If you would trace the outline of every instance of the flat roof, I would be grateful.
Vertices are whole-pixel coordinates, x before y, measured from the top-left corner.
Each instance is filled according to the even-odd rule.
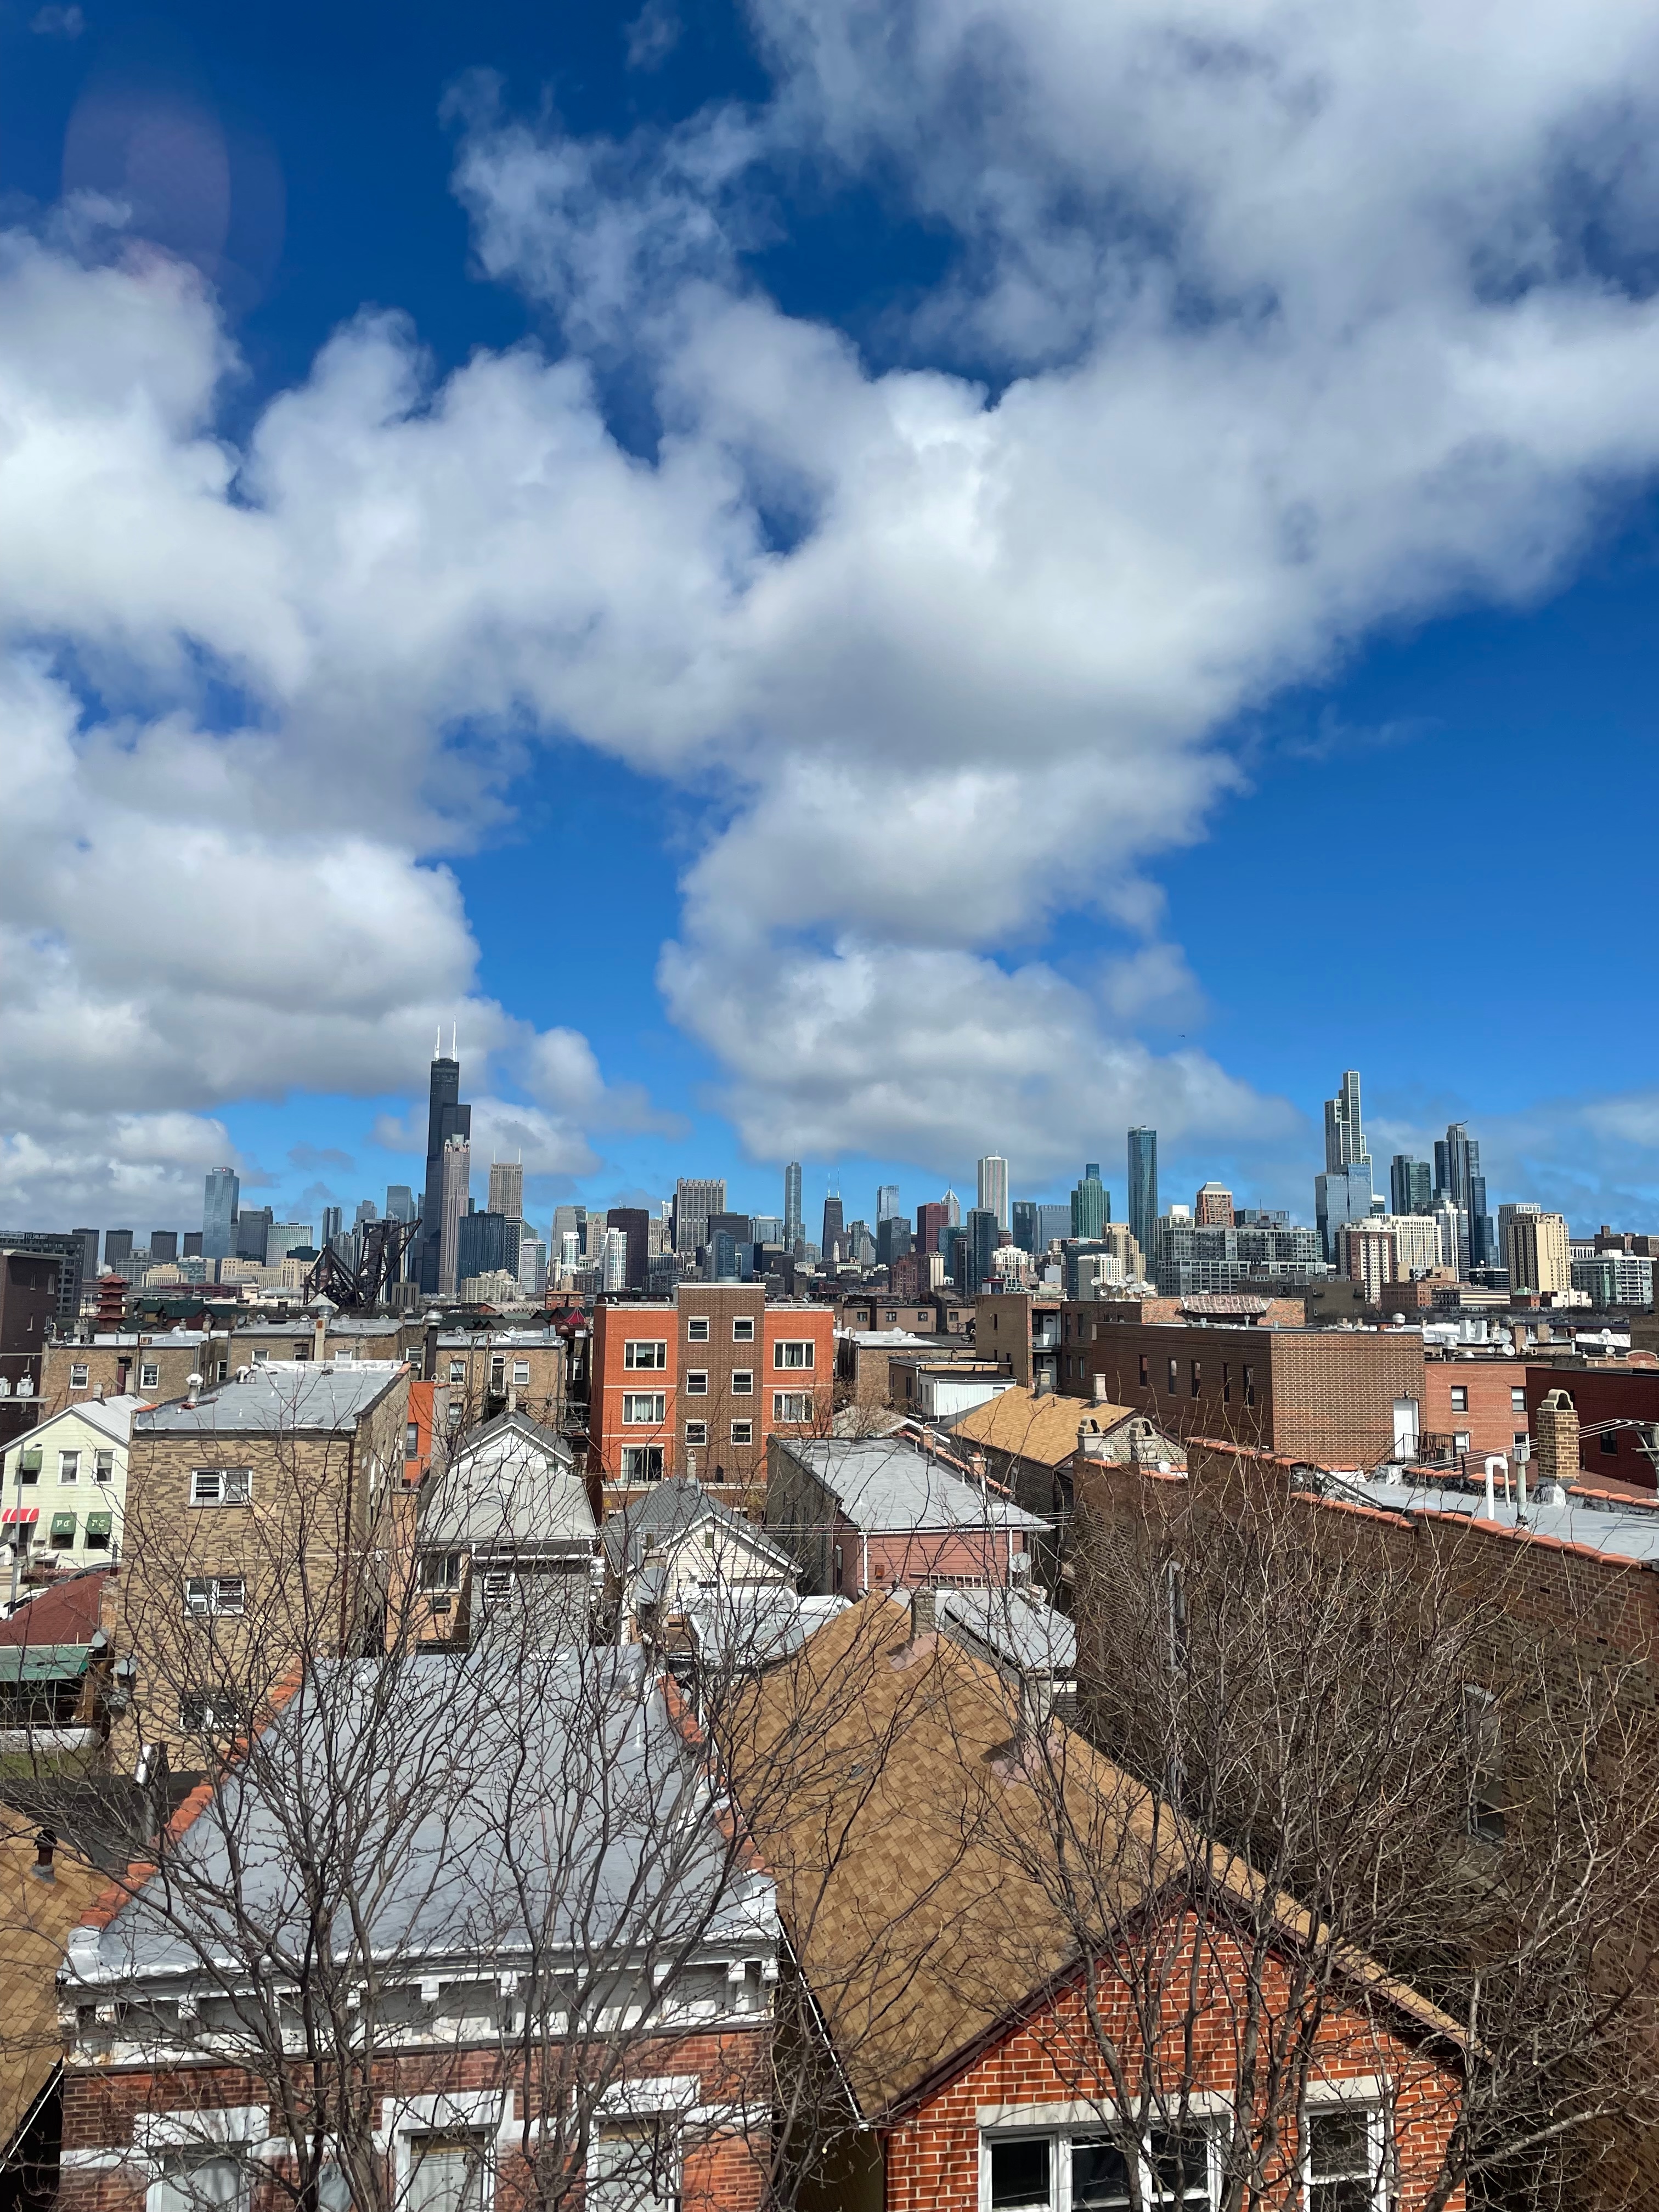
[[[284,1431],[339,1432],[354,1429],[362,1415],[392,1389],[404,1370],[401,1364],[334,1365],[325,1362],[256,1365],[245,1381],[231,1382],[202,1392],[192,1407],[181,1400],[140,1412],[134,1419],[134,1434],[271,1434]]]
[[[1540,1536],[1641,1565],[1659,1565],[1659,1512],[1650,1508],[1596,1504],[1568,1495],[1561,1504],[1542,1504],[1529,1488],[1526,1522],[1521,1525],[1517,1502],[1505,1502],[1498,1484],[1492,1514],[1488,1516],[1484,1492],[1469,1487],[1409,1483],[1389,1476],[1344,1477],[1333,1495],[1405,1516],[1433,1512],[1480,1522],[1525,1535]]]

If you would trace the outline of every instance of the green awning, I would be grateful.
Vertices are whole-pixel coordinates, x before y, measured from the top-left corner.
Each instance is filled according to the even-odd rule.
[[[0,1645],[0,1686],[16,1683],[74,1680],[86,1672],[91,1647],[88,1644]]]
[[[51,1534],[53,1538],[62,1535],[74,1536],[76,1526],[76,1516],[72,1511],[53,1513],[51,1523]]]
[[[39,1474],[42,1467],[42,1447],[24,1447],[20,1457],[20,1470],[25,1474]]]
[[[88,1536],[108,1535],[112,1533],[112,1515],[109,1512],[88,1514],[86,1523],[86,1532]]]

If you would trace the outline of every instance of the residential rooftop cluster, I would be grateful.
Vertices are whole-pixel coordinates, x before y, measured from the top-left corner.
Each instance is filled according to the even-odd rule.
[[[234,1176],[210,1176],[200,1252],[90,1255],[81,1231],[6,1239],[0,1301],[9,1382],[0,1430],[0,1844],[14,1932],[0,1957],[17,2025],[0,2043],[5,2169],[68,2208],[398,2204],[471,2212],[524,2195],[616,2212],[797,2205],[1096,2208],[1253,2202],[1339,2212],[1626,2200],[1659,2176],[1650,1938],[1659,1914],[1659,1765],[1645,1756],[1659,1626],[1659,1343],[1644,1239],[1605,1232],[1583,1261],[1558,1215],[1487,1200],[1477,1144],[1461,1128],[1374,1192],[1354,1073],[1329,1103],[1313,1227],[1238,1206],[1218,1181],[1161,1208],[1154,1131],[1129,1131],[1127,1221],[1090,1163],[1064,1209],[1011,1199],[1007,1162],[988,1154],[965,1216],[949,1191],[908,1218],[884,1186],[870,1226],[828,1197],[817,1241],[805,1237],[798,1167],[775,1220],[729,1213],[722,1182],[684,1181],[662,1211],[559,1209],[545,1246],[526,1229],[520,1170],[495,1163],[485,1211],[471,1209],[468,1113],[453,1056],[435,1061],[427,1182],[295,1247],[240,1213]],[[1577,1268],[1646,1262],[1649,1297],[1613,1297]]]

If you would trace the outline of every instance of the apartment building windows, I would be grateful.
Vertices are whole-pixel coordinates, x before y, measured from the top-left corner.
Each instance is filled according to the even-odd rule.
[[[1200,1362],[1194,1358],[1190,1363],[1190,1373],[1189,1391],[1191,1398],[1197,1399],[1201,1395],[1201,1375]]]
[[[630,1370],[665,1370],[667,1364],[667,1345],[665,1340],[627,1340],[624,1344],[624,1368]]]
[[[251,1500],[251,1470],[246,1468],[196,1469],[191,1475],[191,1504],[199,1506],[246,1505]]]
[[[622,1402],[622,1419],[623,1425],[659,1425],[665,1419],[665,1393],[624,1392]]]
[[[732,1421],[730,1431],[730,1440],[733,1446],[746,1446],[753,1443],[753,1421],[747,1419]]]
[[[84,1363],[74,1363],[70,1366],[70,1389],[84,1389],[89,1386],[89,1365]]]
[[[211,1689],[182,1693],[179,1703],[180,1725],[188,1733],[198,1734],[238,1731],[243,1725],[243,1702],[237,1690],[228,1686],[218,1686]]]
[[[240,1617],[246,1613],[246,1580],[242,1576],[222,1575],[186,1577],[185,1588],[185,1608],[190,1617]]]
[[[661,1480],[664,1473],[664,1451],[661,1446],[623,1446],[621,1453],[622,1475],[624,1481],[654,1481]]]
[[[756,1328],[754,1316],[750,1315],[734,1316],[732,1323],[732,1342],[737,1343],[751,1343],[755,1341]]]
[[[1467,1386],[1453,1385],[1450,1389],[1450,1410],[1455,1413],[1467,1413],[1468,1409],[1468,1389]]]
[[[733,1370],[731,1377],[731,1389],[733,1395],[754,1395],[754,1374],[752,1370]]]
[[[1143,1389],[1150,1389],[1149,1356],[1144,1352],[1139,1355],[1139,1373],[1138,1376],[1139,1387]]]
[[[1243,1400],[1246,1406],[1254,1406],[1256,1402],[1256,1394],[1254,1367],[1249,1364],[1243,1364],[1242,1370]]]
[[[1527,1410],[1525,1390],[1523,1387],[1512,1387],[1510,1391],[1511,1407],[1512,1413],[1524,1414]]]
[[[514,1361],[513,1366],[513,1382],[515,1387],[521,1388],[528,1386],[531,1379],[530,1362],[526,1359]]]
[[[114,1478],[114,1448],[97,1449],[94,1458],[94,1481],[98,1484],[106,1485],[112,1482]]]
[[[452,1358],[449,1363],[448,1372],[448,1382],[453,1386],[465,1383],[466,1377],[466,1364],[464,1359]]]
[[[678,2212],[682,2203],[677,2124],[672,2117],[602,2121],[592,2148],[585,2201],[591,2212]]]
[[[145,1361],[140,1363],[140,1389],[154,1389],[160,1387],[160,1374],[159,1363]]]
[[[79,1450],[64,1450],[59,1453],[59,1485],[73,1485],[78,1481],[80,1457]]]
[[[777,1341],[774,1346],[774,1370],[812,1370],[814,1366],[815,1346],[812,1340]]]
[[[688,1447],[702,1447],[706,1445],[708,1441],[708,1425],[705,1419],[688,1420],[685,1425],[685,1443]]]
[[[708,1395],[708,1372],[705,1370],[688,1370],[684,1381],[685,1395],[705,1396]]]
[[[708,1316],[695,1316],[689,1317],[687,1324],[687,1341],[693,1343],[708,1343],[710,1340],[710,1324]]]
[[[1178,1395],[1178,1359],[1171,1355],[1167,1361],[1166,1384],[1166,1395],[1171,1397]]]
[[[453,1592],[459,1588],[461,1578],[461,1555],[459,1552],[427,1553],[422,1556],[420,1566],[420,1586],[422,1591],[432,1593]]]
[[[813,1401],[811,1392],[793,1392],[776,1391],[773,1398],[773,1420],[779,1425],[801,1425],[812,1419]]]

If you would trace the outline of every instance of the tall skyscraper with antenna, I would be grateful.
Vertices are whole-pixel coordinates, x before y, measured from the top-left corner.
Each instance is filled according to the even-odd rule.
[[[442,1055],[440,1030],[429,1072],[428,1130],[425,1180],[421,1210],[418,1283],[423,1294],[438,1295],[441,1290],[445,1146],[453,1137],[466,1140],[466,1161],[470,1164],[471,1106],[459,1101],[459,1064],[453,1033],[451,1054]],[[452,1180],[458,1169],[452,1164]]]
[[[784,1179],[784,1243],[792,1254],[803,1236],[802,1192],[802,1166],[799,1161],[791,1161],[786,1167]]]

